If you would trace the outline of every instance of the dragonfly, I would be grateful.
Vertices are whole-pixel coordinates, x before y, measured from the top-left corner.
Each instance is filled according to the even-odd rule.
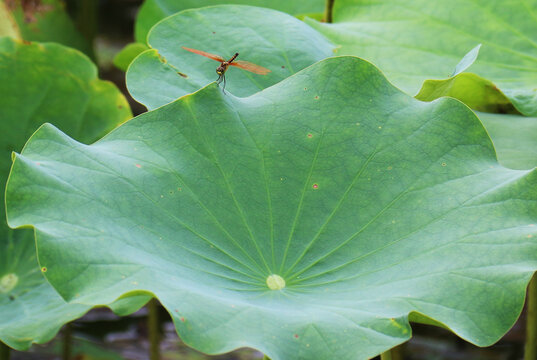
[[[217,67],[216,72],[218,75],[217,84],[219,84],[223,81],[224,83],[223,88],[223,92],[225,89],[226,81],[225,74],[229,66],[234,66],[256,74],[265,75],[272,71],[271,70],[247,61],[240,60],[236,60],[240,53],[236,53],[227,61],[221,56],[213,54],[207,52],[186,47],[182,46],[182,48],[193,53],[212,59],[221,63],[220,66]]]

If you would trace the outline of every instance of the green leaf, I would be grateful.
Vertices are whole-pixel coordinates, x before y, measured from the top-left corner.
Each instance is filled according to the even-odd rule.
[[[14,232],[3,232],[0,244],[0,283],[10,278],[14,279],[12,288],[0,289],[0,340],[9,346],[18,350],[27,350],[33,342],[38,343],[45,343],[52,339],[64,324],[81,316],[89,310],[91,306],[79,304],[67,304],[46,281],[39,270],[35,252],[33,232],[28,230],[18,230]]]
[[[115,66],[121,70],[126,71],[131,62],[140,54],[149,48],[145,45],[140,43],[130,43],[123,48],[114,58],[113,62]]]
[[[239,52],[239,60],[246,60],[272,70],[268,75],[259,75],[231,66],[226,73],[227,78],[225,91],[241,97],[248,96],[278,82],[317,61],[332,55],[334,46],[320,34],[292,16],[272,10],[246,6],[230,5],[218,6],[184,11],[162,21],[153,28],[148,38],[149,45],[155,50],[146,51],[133,62],[127,73],[127,84],[129,91],[134,98],[150,109],[156,108],[197,90],[218,78],[216,68],[220,65],[217,61],[183,50],[183,46],[221,55],[228,60],[235,52]],[[237,18],[236,13],[244,17],[240,22],[232,20]]]
[[[17,350],[28,350],[33,343],[43,344],[51,340],[58,332],[63,325],[84,315],[93,306],[81,304],[75,302],[67,303],[44,278],[40,270],[37,260],[33,232],[26,229],[4,231],[0,240],[0,341]],[[141,308],[152,297],[142,294],[131,294],[131,296],[106,305],[119,315],[127,315]]]
[[[339,0],[335,2],[335,24],[324,24],[310,20],[306,21],[341,47],[338,53],[359,56],[376,64],[396,86],[411,94],[416,94],[425,80],[447,78],[455,66],[468,50],[481,43],[480,55],[470,69],[473,73],[495,84],[521,114],[537,117],[537,11],[537,0],[492,1],[488,0],[465,1],[461,0],[415,1],[389,0],[380,2]],[[449,95],[459,98],[454,92]]]
[[[90,55],[93,49],[76,28],[66,11],[64,2],[60,0],[42,0],[40,1],[9,1],[6,5],[10,10],[18,26],[22,39],[30,41],[50,42],[54,42],[74,48]],[[8,35],[1,32],[0,35]],[[0,2],[5,2],[5,0],[0,0]]]
[[[223,93],[215,84],[129,121],[90,147],[80,144],[48,124],[35,133],[15,160],[7,188],[8,222],[13,227],[28,225],[35,227],[41,265],[48,267],[47,278],[62,295],[89,304],[106,303],[131,290],[153,293],[171,314],[180,337],[190,346],[213,355],[246,346],[258,349],[273,359],[368,359],[410,338],[408,315],[412,311],[445,325],[460,336],[482,347],[494,343],[511,327],[522,309],[526,285],[536,267],[537,174],[533,171],[511,170],[498,165],[491,141],[478,118],[462,103],[446,97],[430,103],[421,102],[395,89],[374,66],[353,56],[322,60],[275,85],[244,99]]]
[[[250,5],[274,9],[294,15],[298,15],[308,13],[319,13],[324,11],[324,0],[294,0],[290,1],[286,0],[184,0],[180,1],[172,0],[146,0],[140,9],[135,26],[135,39],[139,42],[145,44],[147,36],[151,27],[161,20],[168,16],[184,10],[209,6],[228,4]],[[241,20],[247,20],[248,14],[241,14]]]
[[[467,69],[474,63],[477,58],[482,44],[479,44],[467,53],[457,65],[455,68],[454,72],[452,73],[451,77],[455,76],[463,72]]]
[[[425,101],[431,101],[443,96],[449,96],[458,99],[474,110],[492,113],[518,113],[507,96],[490,81],[472,73],[462,73],[444,80],[426,80],[419,92],[415,97],[420,100]]]
[[[11,163],[11,152],[21,150],[27,138],[44,122],[52,122],[83,142],[90,143],[132,116],[126,100],[114,85],[97,79],[97,69],[88,58],[77,51],[55,44],[32,44],[5,37],[0,39],[0,117],[0,150],[0,183],[6,183]],[[42,275],[36,257],[33,232],[29,230],[10,230],[3,219],[0,223],[0,341],[18,350],[26,350],[33,343],[43,343],[51,339],[63,324],[79,317],[90,309],[89,305],[67,304],[46,281]],[[142,306],[147,297],[134,299],[128,304],[123,301],[116,305],[121,313]],[[0,217],[5,218],[3,206]],[[4,198],[2,191],[0,199],[3,204]]]
[[[44,44],[22,42],[5,37],[0,39],[0,81],[3,85],[0,89],[0,116],[3,120],[0,124],[0,133],[4,135],[5,145],[1,148],[7,153],[20,150],[26,139],[44,122],[51,121],[68,134],[86,143],[90,143],[98,139],[118,125],[131,118],[132,114],[125,98],[111,82],[99,80],[97,76],[97,68],[87,57],[75,50],[54,43]],[[2,162],[2,173],[6,176],[10,160],[9,156],[4,156]]]
[[[482,113],[477,113],[491,137],[497,152],[499,162],[505,166],[515,169],[531,169],[537,166],[537,118],[533,118],[513,115]]]

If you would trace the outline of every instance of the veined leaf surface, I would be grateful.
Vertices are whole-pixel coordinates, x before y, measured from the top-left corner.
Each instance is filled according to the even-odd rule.
[[[526,284],[537,266],[537,215],[537,178],[534,171],[511,170],[498,165],[490,139],[478,118],[462,103],[446,98],[424,104],[394,88],[374,66],[353,56],[325,59],[246,99],[224,94],[215,84],[131,120],[90,146],[82,145],[48,124],[35,133],[15,160],[7,188],[8,223],[13,227],[34,225],[40,261],[48,279],[63,296],[88,304],[106,303],[128,292],[145,291],[155,295],[170,312],[180,336],[188,345],[208,353],[219,353],[245,346],[259,349],[273,359],[367,359],[410,338],[409,313],[417,312],[443,324],[462,337],[478,345],[488,345],[499,339],[512,325],[522,309]]]

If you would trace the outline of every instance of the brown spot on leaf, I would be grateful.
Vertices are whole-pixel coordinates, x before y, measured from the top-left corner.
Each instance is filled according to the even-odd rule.
[[[28,23],[32,23],[37,21],[36,16],[37,15],[45,13],[54,10],[54,6],[49,4],[43,4],[42,0],[5,0],[5,4],[11,12],[20,7],[24,14],[24,21]]]

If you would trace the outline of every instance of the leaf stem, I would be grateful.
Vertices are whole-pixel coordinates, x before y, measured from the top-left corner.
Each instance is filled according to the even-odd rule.
[[[328,23],[332,23],[333,21],[333,8],[335,0],[326,0],[325,6],[324,21],[324,22]]]
[[[380,355],[381,360],[403,360],[403,356],[402,347],[404,345],[399,345],[385,352]]]
[[[381,360],[390,360],[394,359],[392,357],[391,350],[388,350],[388,351],[381,354],[380,357]]]
[[[10,355],[11,349],[6,345],[0,341],[0,360],[8,360],[10,359]]]
[[[150,360],[160,360],[160,334],[159,327],[158,304],[157,300],[153,298],[147,305],[148,309],[148,326],[150,346]]]
[[[77,2],[76,22],[78,29],[84,37],[88,42],[90,46],[91,55],[89,54],[92,59],[96,60],[94,49],[94,41],[97,33],[98,19],[98,1],[92,0],[82,0]]]
[[[68,323],[64,325],[62,337],[63,337],[62,348],[62,360],[69,360],[71,359],[72,347],[72,327],[71,323]]]
[[[526,337],[524,355],[524,360],[532,360],[537,359],[537,277],[535,273],[528,286],[526,302],[527,306],[526,329]]]

